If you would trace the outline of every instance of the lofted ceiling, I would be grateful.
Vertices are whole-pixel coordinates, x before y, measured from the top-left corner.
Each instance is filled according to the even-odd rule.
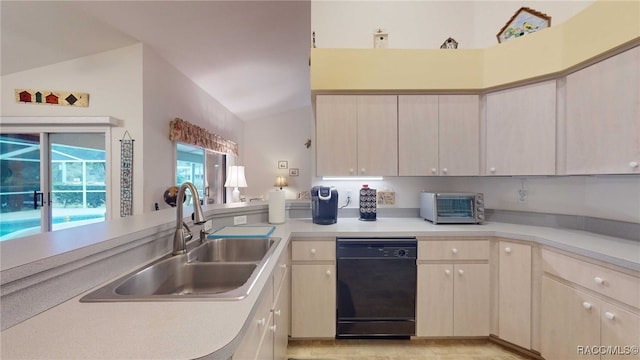
[[[0,72],[4,75],[110,50],[140,42],[144,43],[184,74],[241,119],[249,121],[277,114],[310,105],[309,64],[311,9],[310,0],[272,1],[182,1],[12,1],[4,0],[0,2],[1,28],[1,53]]]

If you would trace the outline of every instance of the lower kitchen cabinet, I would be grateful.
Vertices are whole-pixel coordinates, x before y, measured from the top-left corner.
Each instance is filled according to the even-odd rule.
[[[541,352],[546,359],[570,359],[579,357],[585,359],[599,359],[599,356],[582,356],[577,353],[578,346],[600,345],[600,327],[598,302],[594,298],[549,278],[543,277],[542,284],[542,290],[543,298],[542,302],[541,337]]]
[[[306,265],[292,265],[292,276],[291,337],[296,338],[333,338],[336,334],[336,284],[335,265],[314,264]]]
[[[286,358],[289,332],[290,316],[290,298],[291,294],[290,279],[289,265],[288,263],[284,269],[285,273],[280,290],[276,297],[273,309],[273,325],[272,329],[274,333],[274,345],[273,349],[274,359],[279,360]]]
[[[541,355],[547,359],[600,359],[600,355],[582,355],[578,353],[578,346],[600,346],[600,325],[598,301],[594,298],[549,278],[543,277],[542,282],[542,295],[541,344]]]
[[[624,354],[633,346],[640,344],[640,309],[636,308],[639,299],[637,290],[640,278],[629,274],[624,274],[608,268],[549,251],[543,251],[544,267],[545,273],[542,278],[541,323],[541,355],[546,359],[640,359],[639,354]],[[635,295],[629,293],[628,288],[634,288]],[[621,352],[617,354],[610,353],[614,351]]]
[[[291,299],[291,338],[334,338],[336,334],[336,241],[334,236],[333,238],[325,238],[292,240]]]
[[[254,316],[251,320],[245,336],[236,350],[233,355],[233,360],[271,359],[273,356],[273,337],[268,329],[272,321],[272,314],[271,309],[273,302],[273,278],[270,278],[268,284],[266,285]],[[269,351],[265,348],[271,348],[271,355],[265,358],[263,351]],[[270,337],[270,341],[264,338]]]
[[[532,254],[530,245],[504,241],[499,241],[500,250],[499,257],[499,291],[498,334],[501,339],[527,349],[531,349],[531,333],[532,325],[531,321],[532,277]]]
[[[490,331],[490,293],[489,240],[485,238],[448,238],[446,239],[420,240],[418,244],[418,260],[416,316],[416,335],[422,337],[461,336],[488,336]]]
[[[266,360],[270,359],[281,360],[286,359],[286,353],[288,341],[290,312],[290,246],[280,257],[271,277],[268,282],[259,301],[257,310],[241,343],[231,359],[235,360]]]
[[[425,337],[454,336],[489,336],[489,302],[490,280],[488,264],[419,264],[418,269],[417,316],[416,335]]]

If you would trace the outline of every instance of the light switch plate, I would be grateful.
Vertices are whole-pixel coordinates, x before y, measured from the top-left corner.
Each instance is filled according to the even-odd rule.
[[[234,225],[239,225],[246,224],[247,222],[247,217],[246,215],[244,216],[235,216],[234,219]]]

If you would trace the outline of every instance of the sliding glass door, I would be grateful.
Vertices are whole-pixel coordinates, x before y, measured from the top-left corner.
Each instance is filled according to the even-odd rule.
[[[50,197],[51,213],[51,230],[57,230],[105,220],[106,204],[106,171],[105,148],[105,136],[101,133],[50,133],[49,138]]]
[[[0,133],[0,160],[1,165],[0,198],[0,240],[5,240],[106,220],[106,180],[107,170],[104,133],[56,133],[33,134],[25,133]]]
[[[28,134],[0,134],[0,240],[37,234],[42,232],[42,223],[43,212],[40,207],[43,201],[41,187],[41,147],[40,134]]]

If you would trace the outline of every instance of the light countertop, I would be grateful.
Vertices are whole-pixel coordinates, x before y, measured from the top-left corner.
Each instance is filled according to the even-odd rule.
[[[338,220],[336,225],[314,225],[310,219],[290,220],[276,228],[272,236],[282,239],[254,288],[245,299],[237,301],[210,300],[182,302],[157,302],[79,303],[80,295],[2,332],[0,358],[5,359],[186,359],[196,358],[228,359],[242,339],[258,299],[279,257],[285,249],[291,237],[299,238],[347,236],[397,236],[408,235],[436,237],[467,236],[495,236],[536,242],[607,262],[635,271],[640,271],[640,242],[599,235],[582,231],[500,223],[487,223],[480,225],[434,225],[417,218],[381,218],[374,222],[365,222],[350,218]]]

